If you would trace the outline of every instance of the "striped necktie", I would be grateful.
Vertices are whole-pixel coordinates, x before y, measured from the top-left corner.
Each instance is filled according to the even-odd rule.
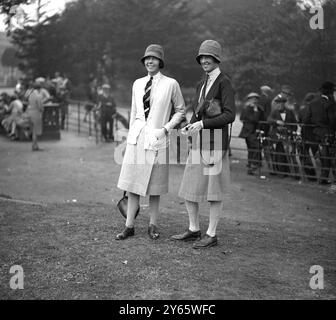
[[[144,111],[145,115],[145,119],[147,120],[150,110],[150,98],[151,88],[152,84],[153,76],[151,76],[149,81],[147,83],[145,89],[145,93],[143,97]]]
[[[209,79],[209,75],[206,75],[206,79],[204,83],[204,86],[203,86],[201,98],[203,98],[203,100],[205,100],[206,94],[206,90]]]

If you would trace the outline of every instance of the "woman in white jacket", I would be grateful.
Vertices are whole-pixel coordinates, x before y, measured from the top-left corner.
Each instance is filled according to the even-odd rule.
[[[126,148],[118,184],[118,188],[128,192],[128,205],[126,225],[125,229],[116,236],[116,240],[122,240],[134,235],[134,219],[139,203],[140,196],[149,196],[149,207],[150,221],[148,231],[149,237],[154,240],[159,237],[157,225],[159,210],[160,195],[168,193],[169,166],[168,161],[168,137],[170,131],[185,119],[185,106],[180,87],[176,80],[163,75],[160,71],[164,66],[164,55],[163,48],[159,45],[153,44],[148,46],[141,60],[147,70],[148,75],[135,81],[132,90],[132,106],[130,124]],[[173,107],[175,115],[169,120]]]

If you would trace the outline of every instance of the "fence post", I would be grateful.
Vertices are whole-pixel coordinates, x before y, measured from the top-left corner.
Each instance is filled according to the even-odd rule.
[[[77,115],[78,113],[78,136],[80,133],[80,102],[78,102]]]
[[[67,108],[66,117],[66,130],[69,131],[69,114],[70,110],[69,112],[70,106],[70,102]]]
[[[90,138],[92,133],[91,130],[91,112],[93,111],[89,111],[89,136]]]

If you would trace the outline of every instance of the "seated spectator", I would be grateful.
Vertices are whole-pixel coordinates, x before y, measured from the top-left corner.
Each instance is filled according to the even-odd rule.
[[[12,101],[9,106],[9,112],[10,112],[6,118],[1,122],[3,126],[7,132],[9,137],[13,140],[17,140],[18,138],[18,126],[23,124],[22,120],[23,110],[23,104],[19,98],[17,92],[15,92]]]
[[[9,107],[6,100],[3,96],[4,95],[0,95],[0,123],[10,114]]]

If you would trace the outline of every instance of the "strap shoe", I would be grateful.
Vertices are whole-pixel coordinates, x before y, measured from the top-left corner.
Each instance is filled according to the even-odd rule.
[[[150,224],[148,228],[148,234],[151,239],[154,240],[158,239],[160,235],[157,229],[157,225],[156,227],[154,224]]]
[[[216,246],[218,244],[217,240],[217,236],[212,237],[207,234],[205,234],[205,236],[200,240],[193,244],[193,248],[196,249],[208,248],[209,247]]]

